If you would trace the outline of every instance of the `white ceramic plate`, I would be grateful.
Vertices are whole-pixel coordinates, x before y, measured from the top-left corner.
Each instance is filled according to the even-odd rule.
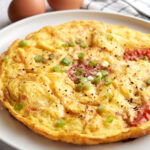
[[[116,14],[104,13],[97,11],[89,11],[79,10],[77,11],[64,11],[51,13],[47,13],[42,15],[35,16],[18,22],[11,25],[5,28],[0,31],[0,53],[6,50],[13,41],[18,38],[23,38],[29,33],[36,31],[41,28],[48,25],[57,25],[66,22],[74,20],[96,20],[111,24],[115,24],[127,26],[136,30],[138,30],[146,33],[150,33],[150,23],[136,18],[133,18]],[[11,117],[7,111],[0,106],[0,140],[18,149],[25,150],[82,150],[112,150],[149,150],[150,144],[150,136],[146,136],[129,142],[120,142],[111,144],[107,144],[91,146],[78,146],[70,144],[67,144],[59,142],[54,142],[34,133],[23,125]]]

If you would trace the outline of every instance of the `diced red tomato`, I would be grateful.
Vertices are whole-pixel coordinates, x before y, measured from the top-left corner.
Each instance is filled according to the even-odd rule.
[[[147,56],[150,62],[150,48],[147,49],[140,49],[138,50],[136,49],[132,51],[128,50],[130,49],[125,50],[124,57],[123,55],[124,60],[136,61],[138,57],[138,59],[143,59],[143,57]]]
[[[136,126],[143,123],[148,121],[149,119],[150,121],[150,105],[149,105],[145,102],[143,107],[145,108],[143,110],[139,112],[138,116],[131,125],[132,126]]]

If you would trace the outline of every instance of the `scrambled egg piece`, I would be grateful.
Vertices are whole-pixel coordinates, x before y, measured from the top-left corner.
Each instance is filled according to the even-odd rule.
[[[55,27],[49,26],[27,36],[25,40],[16,40],[1,57],[0,95],[0,99],[2,103],[14,117],[36,132],[54,140],[60,140],[66,142],[77,144],[93,144],[113,142],[144,135],[150,131],[150,125],[149,118],[145,116],[145,111],[150,104],[150,88],[148,80],[150,76],[150,64],[148,60],[138,59],[135,61],[125,60],[123,56],[126,50],[130,49],[132,52],[136,49],[150,49],[150,35],[138,32],[122,26],[109,25],[95,21],[73,21]],[[150,111],[148,110],[147,116]]]

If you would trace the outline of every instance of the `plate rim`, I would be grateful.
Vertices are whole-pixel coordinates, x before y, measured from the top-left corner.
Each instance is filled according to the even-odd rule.
[[[145,23],[150,25],[150,21],[142,18],[134,17],[136,16],[131,16],[123,14],[111,12],[103,12],[99,10],[82,10],[78,9],[80,10],[65,10],[61,11],[47,12],[43,14],[32,16],[21,20],[14,23],[10,24],[5,27],[4,26],[1,30],[0,28],[0,35],[4,33],[3,32],[7,31],[8,30],[10,29],[8,28],[13,28],[15,26],[23,24],[34,19],[40,18],[44,16],[54,15],[56,14],[60,15],[58,14],[69,13],[86,13],[84,12],[91,13],[97,13],[107,15],[111,15],[121,17],[132,19],[138,21],[142,23]],[[1,142],[7,145],[8,146],[12,147],[11,148],[17,149],[19,148],[15,146],[15,144],[9,142],[4,140],[5,139],[2,139],[1,135],[0,137],[0,142]]]
[[[99,10],[82,10],[78,9],[80,10],[65,10],[61,11],[47,12],[46,13],[33,16],[25,18],[16,22],[10,24],[5,27],[4,26],[1,30],[0,28],[0,34],[6,30],[10,28],[16,26],[14,25],[18,25],[24,23],[33,19],[39,18],[43,16],[46,16],[56,14],[69,13],[73,13],[71,12],[75,13],[80,12],[80,13],[85,12],[90,13],[88,12],[93,13],[97,13],[109,15],[113,15],[121,17],[121,16],[127,18],[133,19],[138,21],[150,24],[150,21],[143,18],[140,18],[135,16],[131,16],[119,13],[111,12],[103,12]]]

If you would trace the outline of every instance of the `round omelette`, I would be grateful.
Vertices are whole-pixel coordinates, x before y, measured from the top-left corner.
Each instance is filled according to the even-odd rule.
[[[37,32],[29,34],[24,40],[17,40],[10,46],[8,50],[1,55],[0,68],[0,100],[5,108],[18,120],[35,132],[53,140],[58,140],[69,143],[91,145],[91,144],[108,143],[146,135],[150,132],[150,42],[150,35],[133,30],[126,27],[114,25],[109,25],[95,21],[73,21],[57,26],[51,26],[45,27]]]

